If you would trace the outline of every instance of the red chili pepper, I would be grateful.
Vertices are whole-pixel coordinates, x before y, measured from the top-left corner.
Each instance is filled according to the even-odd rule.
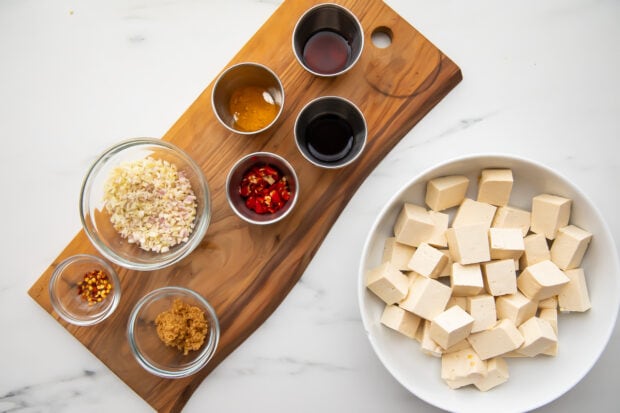
[[[239,189],[239,193],[245,200],[246,206],[251,209],[260,214],[274,213],[283,207],[286,202],[290,199],[291,195],[286,177],[281,176],[280,172],[272,166],[266,164],[264,165],[256,165],[248,170],[243,177]]]

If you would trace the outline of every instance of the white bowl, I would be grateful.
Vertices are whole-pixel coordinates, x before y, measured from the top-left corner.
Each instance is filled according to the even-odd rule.
[[[363,324],[371,344],[380,360],[397,381],[418,397],[435,406],[452,412],[519,412],[534,409],[555,400],[574,386],[588,373],[603,351],[614,329],[620,301],[620,265],[613,239],[598,210],[586,197],[584,193],[559,174],[544,166],[527,160],[505,155],[475,155],[452,160],[423,172],[393,196],[378,216],[366,240],[360,264],[358,278],[358,296]],[[475,198],[479,173],[483,168],[512,168],[514,176],[514,185],[509,205],[531,210],[531,197],[543,193],[551,193],[573,199],[571,223],[593,233],[593,238],[582,264],[586,275],[592,308],[584,313],[559,314],[559,351],[557,357],[507,358],[510,374],[509,381],[487,392],[480,392],[472,386],[452,391],[440,377],[440,359],[423,354],[416,340],[410,339],[380,324],[380,317],[384,307],[383,302],[365,287],[365,271],[380,264],[384,240],[392,235],[392,230],[396,217],[405,201],[423,206],[426,181],[436,177],[454,174],[466,175],[471,179],[467,197]]]

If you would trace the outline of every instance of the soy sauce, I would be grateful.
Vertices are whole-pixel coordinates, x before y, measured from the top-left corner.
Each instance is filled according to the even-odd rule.
[[[318,160],[324,162],[336,162],[346,157],[351,151],[354,141],[353,130],[349,123],[341,117],[331,114],[327,114],[318,117],[310,122],[306,130],[306,137],[307,147],[312,156]]]
[[[322,74],[332,74],[337,73],[345,69],[350,58],[351,54],[351,47],[347,39],[335,32],[328,30],[323,30],[312,35],[308,40],[304,46],[303,53],[303,59],[306,65],[315,72]]]

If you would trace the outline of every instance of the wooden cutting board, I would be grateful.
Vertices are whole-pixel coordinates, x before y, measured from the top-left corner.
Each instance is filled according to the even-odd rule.
[[[156,410],[166,412],[180,411],[199,384],[212,370],[266,320],[297,282],[333,224],[358,187],[382,159],[409,130],[462,79],[460,69],[421,34],[380,0],[336,0],[357,15],[365,31],[365,45],[361,58],[351,71],[334,79],[317,78],[304,71],[293,55],[291,40],[294,25],[303,12],[318,2],[309,0],[286,0],[229,63],[252,61],[267,65],[280,76],[286,95],[283,114],[275,127],[257,137],[234,135],[217,122],[210,105],[212,82],[162,138],[184,149],[203,169],[212,193],[212,219],[205,238],[191,255],[174,266],[151,272],[139,272],[118,268],[123,295],[120,305],[110,318],[93,327],[78,327],[66,324],[52,309],[47,289],[48,281],[56,265],[66,257],[79,253],[97,253],[83,232],[79,232],[31,288],[28,293],[74,336]],[[222,333],[219,346],[209,365],[192,377],[177,380],[163,379],[146,373],[131,356],[125,332],[128,316],[136,301],[148,292],[163,285],[179,285],[195,289],[212,303],[220,319]],[[279,223],[268,226],[252,226],[237,218],[228,206],[224,188],[226,176],[233,163],[244,155],[255,151],[269,151],[285,156],[297,171],[300,183],[299,200],[293,213]],[[294,144],[293,127],[298,112],[308,101],[322,95],[340,95],[352,101],[364,112],[368,126],[368,141],[364,153],[355,163],[338,170],[325,170],[315,167],[302,157]],[[392,44],[381,49],[373,44],[371,36],[376,30],[391,34]]]

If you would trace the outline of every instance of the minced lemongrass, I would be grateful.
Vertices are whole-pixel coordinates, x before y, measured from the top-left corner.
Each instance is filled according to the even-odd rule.
[[[164,160],[148,158],[122,163],[112,171],[104,186],[104,202],[106,211],[110,214],[110,220],[117,232],[130,243],[137,243],[143,250],[161,253],[167,252],[172,247],[183,242],[187,242],[194,228],[197,206],[196,198],[189,180],[182,171],[178,171],[176,165]]]

